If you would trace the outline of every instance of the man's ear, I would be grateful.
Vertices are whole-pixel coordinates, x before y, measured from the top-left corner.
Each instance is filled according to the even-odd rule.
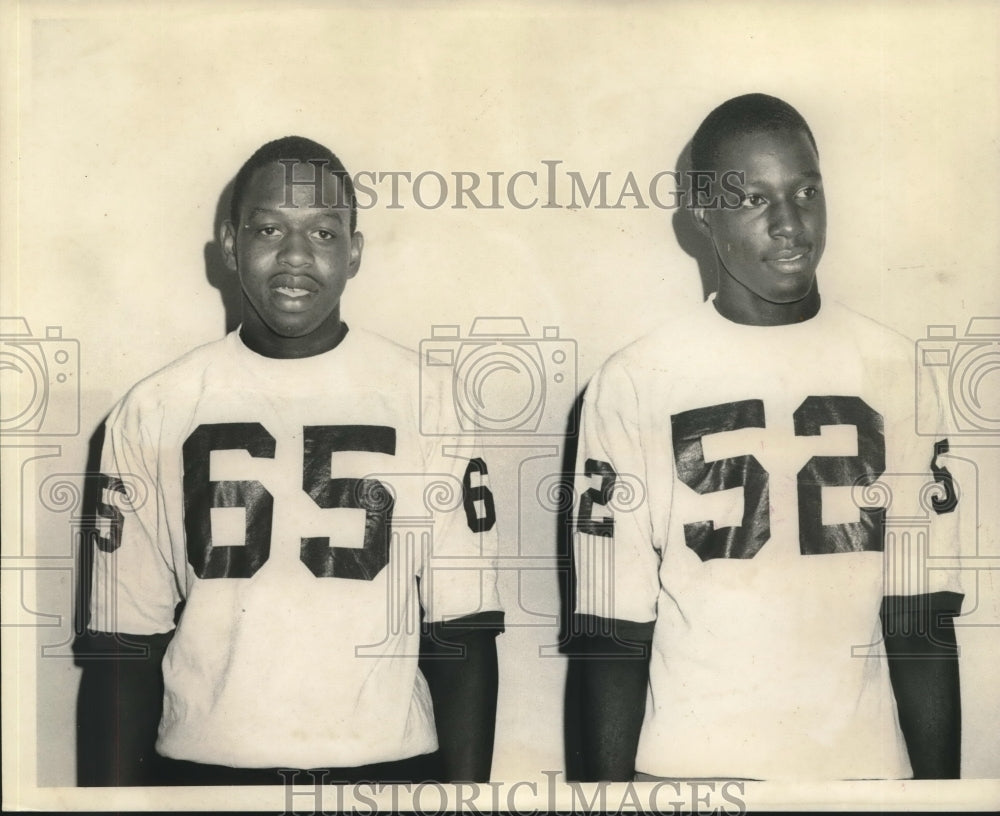
[[[711,238],[712,232],[706,208],[704,207],[694,207],[691,211],[694,222],[697,228],[707,237]]]
[[[236,247],[236,228],[231,221],[227,220],[222,223],[220,228],[219,239],[225,264],[233,272],[237,272]]]
[[[364,245],[364,238],[361,232],[355,231],[351,236],[351,241],[348,278],[352,278],[359,272]]]

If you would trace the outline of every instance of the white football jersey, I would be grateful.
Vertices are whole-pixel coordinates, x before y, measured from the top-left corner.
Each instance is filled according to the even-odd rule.
[[[91,629],[141,635],[174,631],[176,607],[184,605],[163,662],[165,697],[156,750],[167,757],[240,767],[354,766],[415,756],[437,748],[431,699],[418,665],[420,608],[431,623],[490,611],[500,621],[495,569],[496,547],[495,513],[484,461],[458,439],[424,436],[418,429],[436,426],[448,392],[420,386],[417,355],[376,335],[353,328],[333,351],[303,359],[269,359],[247,349],[236,332],[197,349],[135,386],[108,418],[102,466],[105,477],[101,512],[111,523],[96,552]]]
[[[577,469],[577,613],[654,626],[648,693],[635,770],[657,776],[842,779],[907,777],[911,773],[889,681],[879,618],[882,596],[961,590],[951,556],[957,555],[957,524],[947,492],[950,484],[942,472],[931,472],[935,439],[916,436],[912,343],[876,323],[837,304],[825,304],[816,318],[777,328],[740,325],[720,317],[710,301],[686,319],[660,329],[612,356],[585,391]]]

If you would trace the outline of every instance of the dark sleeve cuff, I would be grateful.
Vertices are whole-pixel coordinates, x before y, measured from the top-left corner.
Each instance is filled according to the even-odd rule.
[[[636,657],[648,657],[653,636],[655,621],[639,622],[617,619],[611,619],[598,616],[574,614],[572,623],[574,640],[581,646],[576,652],[595,657],[607,656]]]
[[[894,596],[885,596],[882,601],[881,613],[883,618],[908,615],[947,617],[953,617],[960,614],[964,597],[962,593],[946,591],[918,595]]]
[[[656,621],[638,622],[621,619],[611,619],[593,615],[573,614],[573,634],[588,637],[609,637],[624,641],[645,642],[651,642]]]
[[[110,633],[87,630],[76,638],[73,648],[76,660],[88,660],[104,658],[129,659],[142,659],[151,656],[161,656],[165,651],[173,636],[173,631],[149,635],[140,635],[121,633]]]
[[[481,612],[444,621],[429,623],[425,621],[422,626],[422,635],[439,642],[460,639],[471,635],[484,633],[493,636],[499,635],[505,631],[504,618],[504,612],[499,610]]]
[[[942,658],[958,658],[959,648],[955,634],[954,618],[960,613],[963,597],[960,593],[948,592],[940,592],[913,596],[890,596],[883,598],[881,616],[883,638],[887,655],[891,662],[909,658],[918,659],[931,658],[938,660]]]

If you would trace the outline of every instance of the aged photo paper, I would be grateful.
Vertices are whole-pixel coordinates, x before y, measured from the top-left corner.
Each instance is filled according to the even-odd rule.
[[[995,682],[1000,651],[1000,234],[1000,7],[990,2],[828,2],[422,2],[7,0],[0,2],[0,457],[2,465],[3,809],[322,811],[385,808],[431,810],[704,809],[732,813],[755,809],[995,809],[1000,802],[1000,705]],[[293,133],[330,145],[356,179],[365,259],[340,302],[344,319],[456,367],[486,347],[503,362],[482,385],[498,417],[486,433],[500,542],[500,590],[507,630],[498,640],[500,681],[492,783],[405,791],[321,787],[124,789],[78,787],[77,699],[81,670],[72,648],[81,619],[79,563],[85,475],[94,460],[95,431],[131,385],[200,344],[220,338],[239,323],[239,284],[222,262],[218,237],[234,173],[259,144]],[[598,368],[619,348],[704,304],[715,270],[674,182],[694,130],[710,110],[731,96],[758,91],[786,99],[808,120],[818,144],[828,211],[826,250],[817,275],[822,294],[897,330],[914,343],[913,400],[930,379],[945,383],[952,425],[948,463],[965,501],[958,567],[966,596],[956,628],[961,654],[962,780],[946,781],[680,783],[650,799],[651,784],[579,785],[578,700],[567,699],[568,654],[561,646],[569,572],[563,478],[573,405]],[[797,643],[764,641],[760,653],[778,661]],[[690,337],[675,353],[699,361],[699,337]]]

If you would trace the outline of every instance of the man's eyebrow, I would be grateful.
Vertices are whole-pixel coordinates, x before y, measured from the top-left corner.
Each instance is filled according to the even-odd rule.
[[[247,220],[252,219],[259,215],[268,215],[276,212],[275,210],[266,208],[256,207],[250,211],[247,216]]]
[[[796,178],[798,179],[814,181],[822,181],[822,174],[817,170],[810,169],[798,172]],[[758,186],[766,186],[766,182],[760,178],[745,177],[742,185],[743,187]]]
[[[310,207],[307,205],[299,205],[295,207],[280,207],[273,208],[255,207],[246,216],[247,220],[251,220],[258,216],[264,216],[281,215],[286,209],[301,209],[306,210],[318,216],[324,216],[332,218],[336,220],[342,220],[342,216],[348,209],[344,206]]]

